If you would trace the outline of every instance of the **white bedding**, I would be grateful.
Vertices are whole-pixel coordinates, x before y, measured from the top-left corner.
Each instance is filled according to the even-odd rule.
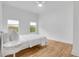
[[[10,41],[4,44],[3,46],[6,47],[13,47],[18,45],[22,43],[21,42],[17,40],[13,41],[11,41],[10,43]],[[15,45],[15,43],[16,43],[16,44]]]
[[[35,34],[30,34],[28,35],[21,35],[20,38],[23,39],[27,39],[25,40],[21,40],[24,41],[28,41],[29,45],[29,47],[32,47],[39,44],[43,45],[47,44],[48,40],[46,39],[47,38],[41,35]]]
[[[45,37],[37,34],[30,34],[28,35],[19,35],[19,40],[14,41],[5,43],[3,46],[4,48],[3,47],[4,53],[3,51],[4,56],[7,55],[15,53],[21,50],[26,48],[33,47],[33,46],[41,44],[42,45],[46,45],[48,41]]]

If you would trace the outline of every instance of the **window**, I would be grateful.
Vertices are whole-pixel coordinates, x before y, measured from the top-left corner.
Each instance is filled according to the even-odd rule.
[[[8,30],[12,30],[18,32],[19,30],[19,21],[17,20],[8,20]]]
[[[37,32],[37,23],[35,22],[30,22],[30,32]]]

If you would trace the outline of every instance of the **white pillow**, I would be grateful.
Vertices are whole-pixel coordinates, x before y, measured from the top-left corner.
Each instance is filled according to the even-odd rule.
[[[9,41],[9,37],[8,33],[4,33],[3,36],[3,43],[5,43]]]
[[[19,36],[17,32],[12,31],[12,32],[9,33],[9,40],[12,41],[20,39],[19,38]]]

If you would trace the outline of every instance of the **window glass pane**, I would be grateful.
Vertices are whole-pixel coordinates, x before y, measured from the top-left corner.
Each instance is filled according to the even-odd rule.
[[[8,20],[8,24],[19,24],[19,21],[17,20]]]
[[[36,22],[30,22],[30,32],[37,32],[37,26]]]
[[[8,30],[12,31],[16,31],[17,33],[19,30],[19,21],[15,20],[8,20]]]

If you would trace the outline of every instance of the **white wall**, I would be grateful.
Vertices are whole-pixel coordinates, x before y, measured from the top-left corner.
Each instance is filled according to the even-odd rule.
[[[2,14],[3,10],[2,12],[2,2],[0,2],[0,28],[2,28],[2,16],[3,18]]]
[[[2,2],[0,2],[0,29],[2,29]],[[0,57],[1,55],[1,36],[0,38]],[[0,32],[0,34],[1,34],[1,33]]]
[[[7,20],[10,19],[15,20],[19,20],[20,22],[20,33],[23,34],[29,33],[29,23],[32,21],[38,22],[38,15],[34,13],[29,12],[26,10],[27,11],[14,7],[7,4],[4,4],[3,9],[3,28],[6,29],[7,29]]]
[[[40,17],[39,21],[39,25],[40,29],[39,29],[41,34],[45,35],[49,37],[51,38],[49,39],[53,39],[54,37],[54,41],[55,40],[68,43],[72,43],[73,41],[73,2],[61,2],[63,3],[58,2],[58,4],[56,1],[57,5],[55,4],[54,6],[53,4],[51,1],[52,4],[47,4],[46,7],[45,11],[42,13],[41,12],[39,19]]]
[[[74,24],[73,26],[74,26],[73,30],[74,28],[73,33],[74,33],[73,38],[74,38],[73,41],[73,47],[72,54],[76,56],[79,56],[79,1],[75,2],[74,3],[74,22],[73,20]]]

